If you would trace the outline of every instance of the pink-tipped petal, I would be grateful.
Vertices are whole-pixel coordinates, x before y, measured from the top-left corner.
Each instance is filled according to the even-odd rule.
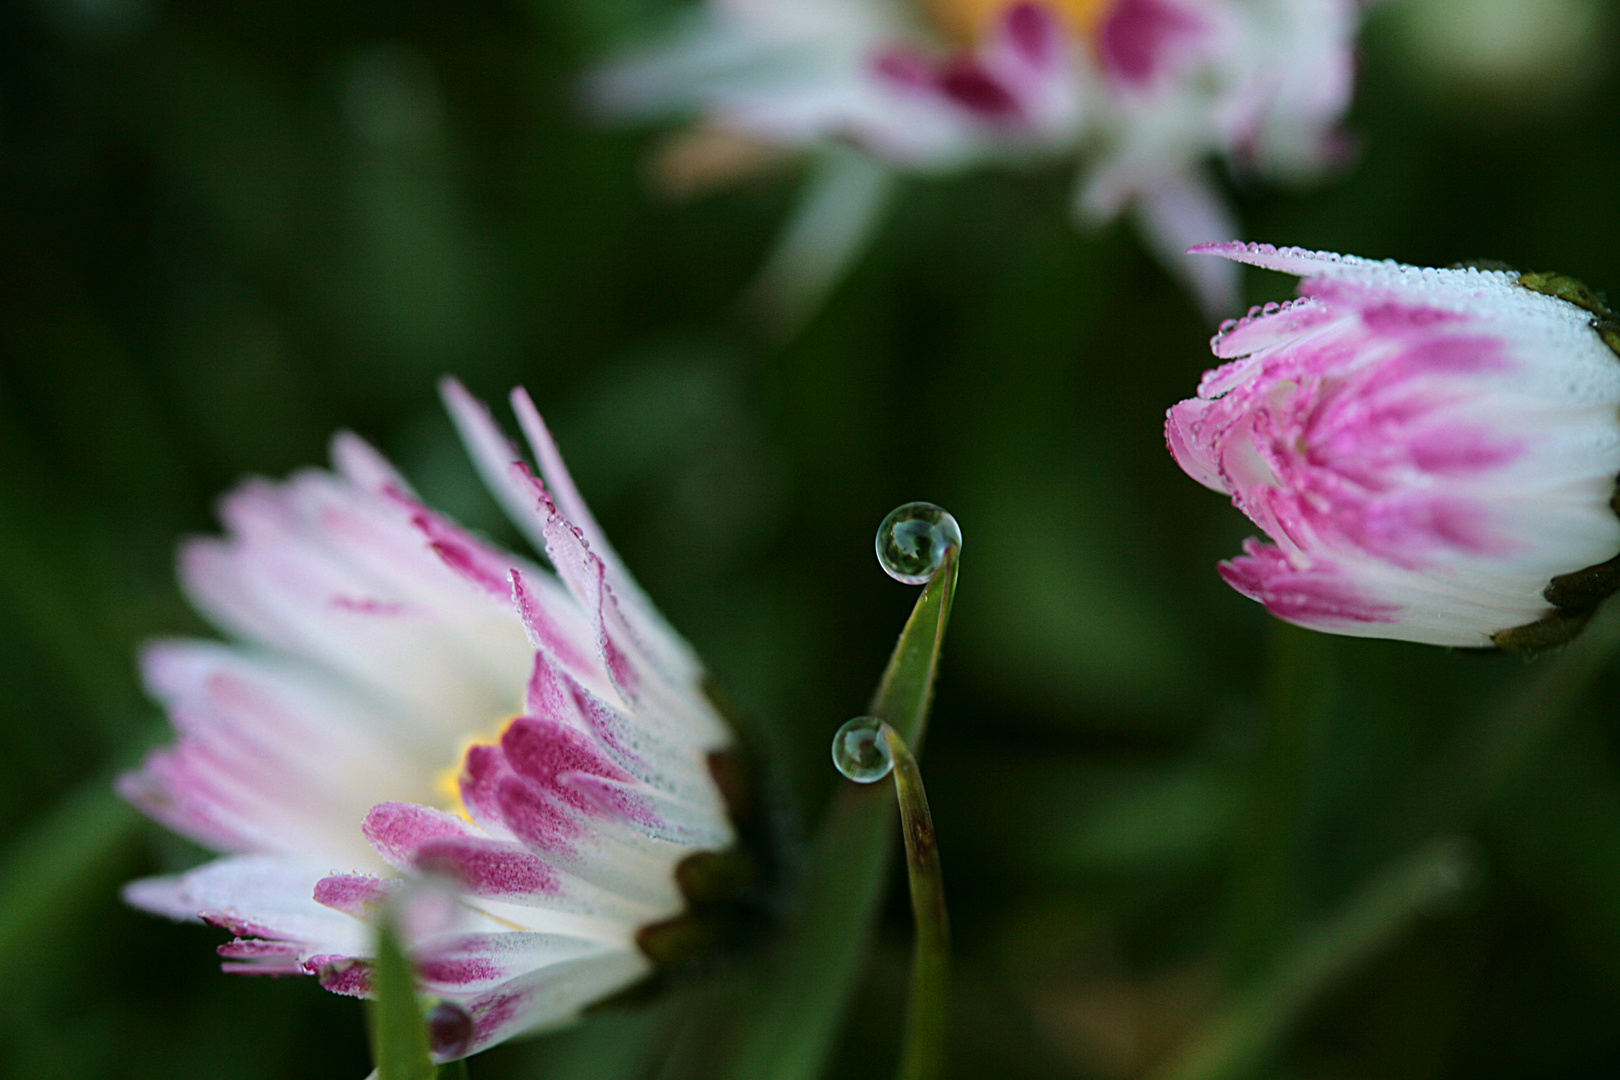
[[[363,834],[390,865],[402,869],[411,865],[416,851],[427,842],[450,839],[471,839],[479,836],[474,826],[453,814],[435,808],[400,802],[391,802],[377,805],[367,815],[361,827]]]
[[[539,969],[606,953],[613,948],[601,942],[563,934],[524,932],[468,934],[440,941],[421,950],[417,959],[418,973],[430,991],[448,994],[465,994],[483,991]]]
[[[1099,47],[1107,74],[1114,81],[1135,91],[1147,87],[1161,78],[1196,45],[1198,37],[1209,32],[1209,25],[1195,10],[1173,0],[1118,0],[1111,7],[1100,31]]]
[[[1228,243],[1193,249],[1276,270],[1305,273],[1301,302],[1266,305],[1223,325],[1211,347],[1229,363],[1205,375],[1197,395],[1168,411],[1165,437],[1175,459],[1195,480],[1224,494],[1274,540],[1221,567],[1223,578],[1282,618],[1339,633],[1478,647],[1555,614],[1548,591],[1551,580],[1599,565],[1620,554],[1620,522],[1609,505],[1620,464],[1620,366],[1582,307],[1527,287],[1512,273],[1466,269],[1430,269],[1267,245]]]
[[[241,853],[179,876],[131,882],[126,899],[154,913],[206,922],[236,936],[218,948],[229,973],[314,976],[335,994],[370,995],[373,923],[388,908],[416,965],[420,985],[444,999],[429,1026],[436,1060],[449,1060],[523,1030],[565,1022],[587,1004],[645,975],[650,964],[633,945],[639,928],[676,917],[685,906],[674,872],[702,835],[724,848],[733,836],[706,760],[730,738],[701,693],[701,668],[618,564],[575,492],[536,416],[524,416],[540,458],[583,525],[568,521],[482,408],[454,382],[444,395],[479,466],[520,526],[549,549],[557,576],[496,547],[428,507],[372,448],[348,433],[333,439],[334,474],[307,469],[283,483],[248,481],[221,503],[228,535],[187,544],[181,566],[188,590],[205,613],[246,643],[158,642],[142,658],[150,692],[166,707],[179,737],[118,781],[121,794],[149,814],[209,845]],[[447,775],[459,782],[460,803],[446,789]]]
[[[594,956],[551,964],[531,972],[463,1002],[475,1022],[475,1037],[464,1052],[471,1054],[519,1033],[541,1030],[572,1020],[585,1006],[643,977],[650,969],[650,962],[633,948],[624,948]]]
[[[369,920],[375,916],[397,891],[399,882],[367,875],[343,874],[324,877],[316,883],[312,896],[317,903],[356,918]]]
[[[424,873],[449,876],[471,895],[498,899],[538,899],[558,896],[561,891],[560,879],[554,868],[516,844],[468,836],[434,838],[424,841],[413,850],[412,867]]]
[[[298,943],[337,942],[359,949],[365,938],[357,922],[314,901],[312,884],[322,876],[308,865],[277,857],[249,855],[219,859],[181,876],[140,879],[125,886],[123,896],[131,905],[153,913],[180,920],[200,920],[229,930],[238,936]]]

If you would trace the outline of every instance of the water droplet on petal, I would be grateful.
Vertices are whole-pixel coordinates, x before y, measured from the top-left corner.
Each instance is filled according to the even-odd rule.
[[[892,771],[893,761],[887,739],[882,736],[883,722],[875,718],[862,716],[851,720],[842,726],[835,735],[832,745],[832,757],[837,770],[849,779],[861,783],[873,783],[882,779]]]
[[[878,531],[875,544],[879,562],[890,576],[906,584],[924,584],[931,580],[943,565],[949,552],[960,547],[962,538],[959,526],[953,516],[936,505],[925,502],[913,502],[898,507],[885,518]]]
[[[426,1019],[430,1045],[433,1053],[442,1059],[454,1059],[465,1055],[472,1044],[476,1033],[476,1025],[472,1016],[460,1006],[448,1001],[440,1001],[427,1012]]]

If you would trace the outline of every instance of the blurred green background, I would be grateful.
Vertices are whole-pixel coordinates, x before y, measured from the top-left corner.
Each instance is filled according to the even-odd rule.
[[[151,635],[206,632],[172,582],[176,539],[215,527],[210,503],[244,472],[276,476],[323,460],[329,432],[350,426],[389,453],[431,501],[504,541],[517,541],[476,485],[433,394],[445,371],[491,399],[522,382],[547,412],[582,487],[628,562],[775,754],[789,804],[810,824],[833,786],[829,735],[863,707],[914,596],[873,565],[871,534],[891,506],[920,497],[953,510],[965,532],[962,578],[925,768],[941,839],[959,956],[952,1075],[966,1077],[1586,1078],[1620,1073],[1620,676],[1608,622],[1565,655],[1534,662],[1292,632],[1222,585],[1212,567],[1251,531],[1238,513],[1181,475],[1162,448],[1162,411],[1196,386],[1210,329],[1123,227],[1083,236],[1066,223],[1067,168],[908,181],[870,252],[793,341],[772,340],[737,305],[804,179],[794,170],[694,202],[659,200],[643,181],[658,132],[594,130],[574,109],[571,83],[591,60],[669,12],[666,0],[477,0],[451,5],[173,0],[18,0],[0,7],[0,972],[0,1074],[24,1077],[362,1077],[369,1068],[360,1007],[302,980],[248,980],[217,973],[219,932],[140,916],[115,897],[125,878],[188,865],[202,854],[109,802],[109,778],[166,735],[135,677],[133,649]],[[1620,289],[1618,12],[1597,1],[1407,0],[1374,7],[1363,40],[1355,164],[1309,191],[1236,190],[1248,237],[1435,265],[1484,256]],[[679,1078],[713,1074],[694,1030],[725,1020],[724,974],[473,1060],[474,1077]],[[910,922],[899,871],[832,1075],[889,1076],[903,1004]],[[1251,300],[1286,298],[1291,281],[1255,273]]]

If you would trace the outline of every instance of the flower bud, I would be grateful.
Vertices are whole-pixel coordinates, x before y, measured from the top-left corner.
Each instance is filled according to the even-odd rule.
[[[1300,300],[1253,309],[1245,319],[1224,324],[1211,346],[1224,365],[1206,373],[1195,396],[1168,410],[1166,439],[1178,465],[1206,487],[1225,493],[1274,542],[1246,541],[1244,554],[1219,566],[1225,581],[1288,622],[1335,633],[1457,646],[1529,650],[1562,643],[1577,634],[1599,602],[1620,586],[1620,522],[1614,504],[1620,459],[1620,325],[1596,295],[1570,278],[1499,270],[1421,268],[1327,253],[1230,243],[1192,250],[1301,276]]]

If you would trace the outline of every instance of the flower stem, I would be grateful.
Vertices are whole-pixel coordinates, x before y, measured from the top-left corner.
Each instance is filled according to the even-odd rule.
[[[1299,926],[1303,911],[1301,860],[1309,825],[1307,812],[1311,754],[1328,723],[1333,701],[1333,642],[1327,636],[1276,620],[1272,624],[1266,679],[1266,722],[1260,754],[1251,772],[1231,887],[1227,932],[1228,963],[1233,975],[1242,982],[1267,969]]]
[[[881,728],[892,755],[896,793],[901,815],[916,934],[911,993],[899,1077],[903,1080],[930,1080],[940,1074],[946,1054],[949,1026],[950,957],[949,924],[935,832],[918,767],[906,744],[894,729],[886,724]]]

